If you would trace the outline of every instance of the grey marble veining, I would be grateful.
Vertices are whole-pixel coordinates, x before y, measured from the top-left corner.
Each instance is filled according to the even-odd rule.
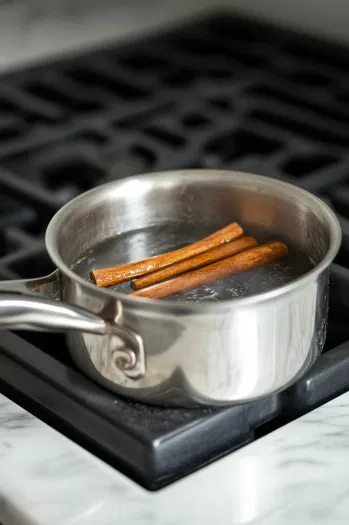
[[[307,415],[159,492],[149,493],[116,471],[97,459],[4,397],[0,395],[0,521],[5,525],[121,525],[172,525],[197,523],[210,525],[214,522],[224,525],[289,525],[297,523],[304,525],[343,525],[349,522],[349,392]]]

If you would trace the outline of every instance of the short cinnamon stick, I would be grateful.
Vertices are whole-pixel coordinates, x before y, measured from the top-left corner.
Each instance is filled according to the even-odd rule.
[[[135,278],[160,269],[192,257],[240,237],[243,233],[243,230],[238,223],[233,223],[192,244],[176,250],[147,259],[98,270],[90,271],[90,280],[99,287],[107,287],[117,285]]]
[[[160,299],[179,294],[212,282],[222,279],[231,275],[247,271],[248,270],[271,263],[288,254],[288,248],[282,241],[272,241],[211,264],[207,266],[186,273],[169,280],[133,292],[129,295],[140,297],[154,299]]]
[[[132,282],[131,285],[134,290],[138,290],[166,280],[194,269],[202,267],[222,259],[232,256],[257,245],[257,241],[252,237],[244,237],[205,252],[199,255],[172,265],[165,268],[140,277]]]

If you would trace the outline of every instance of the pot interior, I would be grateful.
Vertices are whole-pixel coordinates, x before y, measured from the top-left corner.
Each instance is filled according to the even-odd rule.
[[[305,274],[322,261],[336,242],[337,226],[332,214],[323,203],[295,187],[264,178],[242,173],[191,171],[185,172],[171,172],[130,178],[100,187],[72,201],[54,218],[48,230],[49,248],[53,246],[62,260],[74,273],[87,280],[91,270],[142,259],[172,250],[196,241],[234,221],[239,222],[247,235],[255,236],[260,243],[269,240],[284,240],[290,248],[290,254],[279,262],[225,279],[175,297],[170,300],[197,302],[225,300],[249,296],[279,287]],[[128,282],[114,288],[119,292],[128,293],[132,290]]]

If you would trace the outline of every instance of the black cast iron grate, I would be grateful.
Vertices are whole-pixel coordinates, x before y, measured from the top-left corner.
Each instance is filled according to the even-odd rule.
[[[149,489],[159,488],[232,451],[349,389],[349,158],[349,51],[329,44],[315,41],[230,15],[224,14],[125,46],[120,45],[75,58],[5,76],[0,81],[0,279],[41,276],[53,269],[44,248],[44,233],[48,220],[60,206],[78,194],[100,183],[146,171],[179,168],[228,168],[259,173],[293,182],[317,194],[328,202],[338,214],[344,233],[342,248],[332,269],[329,332],[325,352],[304,378],[284,393],[249,405],[216,410],[211,409],[189,410],[156,408],[128,402],[105,391],[81,375],[70,360],[63,337],[44,334],[2,334],[0,346],[0,391]]]

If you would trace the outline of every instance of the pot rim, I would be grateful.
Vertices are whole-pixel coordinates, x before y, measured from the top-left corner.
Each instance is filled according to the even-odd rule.
[[[249,305],[270,300],[290,292],[297,288],[305,286],[330,266],[339,250],[342,238],[341,226],[334,212],[319,198],[307,191],[292,184],[268,177],[249,173],[226,170],[203,170],[171,170],[160,172],[148,173],[120,179],[96,187],[76,197],[63,206],[52,218],[47,228],[45,238],[46,246],[49,256],[59,270],[68,277],[85,288],[107,298],[121,301],[125,306],[152,310],[160,308],[163,313],[189,314],[215,312]],[[285,190],[289,196],[295,199],[300,199],[311,208],[317,207],[325,218],[329,226],[330,232],[330,240],[329,247],[325,255],[319,263],[303,275],[284,285],[267,292],[259,293],[247,297],[235,299],[228,299],[217,302],[210,302],[197,304],[176,302],[171,300],[162,301],[132,296],[105,288],[100,288],[76,274],[63,260],[58,251],[56,240],[60,227],[64,223],[72,208],[81,205],[86,198],[105,192],[107,188],[114,188],[127,181],[133,183],[142,180],[158,178],[164,179],[170,174],[179,177],[187,177],[202,179],[203,176],[233,178],[235,184],[245,187],[249,185],[258,189],[259,185],[265,189],[276,185]]]

